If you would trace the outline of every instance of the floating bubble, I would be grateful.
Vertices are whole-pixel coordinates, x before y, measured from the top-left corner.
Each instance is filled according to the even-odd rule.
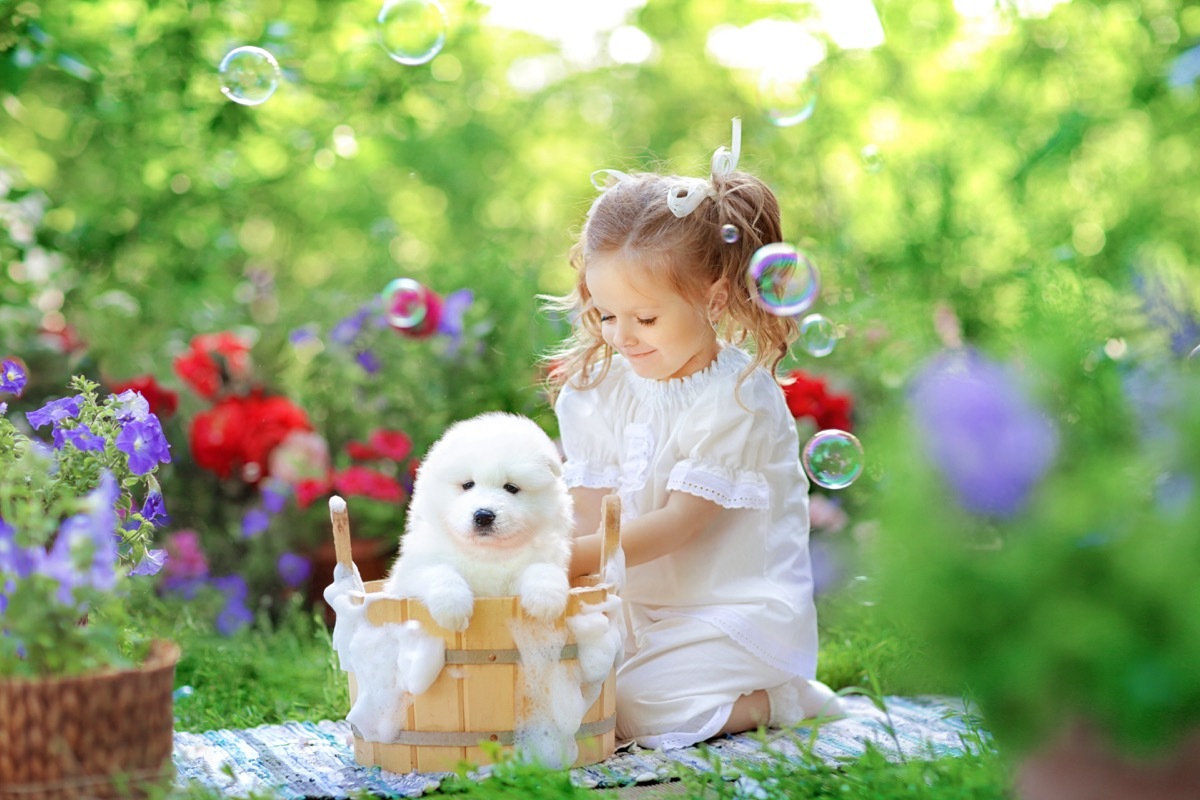
[[[1200,364],[1200,344],[1191,351],[1187,357],[1187,361],[1197,364]]]
[[[836,327],[832,321],[820,314],[810,314],[800,322],[799,339],[804,350],[814,357],[823,357],[830,354],[835,348],[837,341],[837,332]]]
[[[221,91],[231,100],[242,105],[253,106],[259,105],[269,99],[277,89],[281,76],[280,68],[274,56],[266,50],[255,46],[243,46],[230,51],[222,60],[218,69],[221,79]]]
[[[758,87],[760,102],[770,122],[778,127],[790,127],[800,124],[812,116],[817,102],[818,90],[818,81],[815,73],[808,69],[793,67],[766,68],[761,74]]]
[[[409,278],[397,278],[388,283],[382,293],[385,312],[390,325],[401,330],[416,329],[424,321],[429,311],[428,302],[428,291],[421,283]]]
[[[819,277],[816,267],[800,252],[786,243],[772,243],[759,248],[751,258],[747,271],[747,280],[751,295],[765,310],[778,316],[794,316],[808,309],[815,301],[819,292]]]
[[[864,167],[868,173],[879,173],[883,168],[883,158],[877,146],[873,144],[868,144],[861,149],[860,154]]]
[[[725,243],[730,244],[736,243],[740,237],[739,231],[735,225],[727,223],[721,226],[720,233],[722,239]]]
[[[842,489],[852,484],[862,474],[864,463],[864,453],[860,442],[855,436],[847,432],[835,429],[827,429],[817,433],[806,443],[802,451],[802,462],[805,470],[814,483],[827,489]]]
[[[412,66],[424,64],[432,60],[441,50],[446,39],[447,21],[445,10],[437,0],[385,0],[377,18],[381,45],[392,59],[401,64]]]

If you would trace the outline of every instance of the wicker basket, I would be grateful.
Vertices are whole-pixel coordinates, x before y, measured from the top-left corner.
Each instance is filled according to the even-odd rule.
[[[139,668],[51,679],[0,679],[0,800],[58,800],[68,798],[118,798],[142,796],[141,787],[163,784],[173,773],[170,762],[173,743],[173,697],[174,670],[181,653],[176,644],[155,641],[145,662]]]

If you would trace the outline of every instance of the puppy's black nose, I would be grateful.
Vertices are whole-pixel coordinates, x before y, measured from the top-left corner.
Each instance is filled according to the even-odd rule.
[[[475,511],[473,517],[476,527],[483,528],[491,527],[496,517],[495,513],[491,509],[482,508]]]

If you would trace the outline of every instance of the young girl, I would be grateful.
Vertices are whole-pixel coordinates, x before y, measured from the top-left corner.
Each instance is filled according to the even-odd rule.
[[[555,304],[576,316],[575,333],[558,354],[551,376],[577,523],[572,576],[596,572],[599,560],[599,507],[602,496],[616,491],[622,499],[622,542],[628,570],[623,595],[630,629],[625,659],[617,674],[617,737],[655,748],[684,747],[716,735],[840,714],[838,697],[815,679],[817,628],[808,545],[808,483],[800,466],[797,431],[773,372],[797,334],[796,321],[763,311],[751,296],[744,276],[750,257],[760,246],[782,240],[778,202],[765,183],[736,169],[740,130],[735,119],[733,153],[717,150],[710,180],[606,171],[615,178],[594,202],[570,261],[577,274],[574,292]]]

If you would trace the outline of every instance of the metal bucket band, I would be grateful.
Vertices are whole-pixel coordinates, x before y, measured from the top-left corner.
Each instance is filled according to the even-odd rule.
[[[514,744],[515,734],[511,731],[469,732],[401,731],[396,739],[388,744],[393,744],[417,746],[472,747],[478,746],[482,742],[495,742],[502,746],[510,746]],[[583,739],[607,733],[615,729],[615,714],[595,722],[585,723],[580,726],[575,735],[575,739]]]
[[[445,664],[451,665],[520,664],[521,660],[520,652],[516,649],[467,650],[461,649],[446,649],[445,654]],[[563,647],[560,653],[559,660],[568,660],[578,658],[578,644],[568,644]]]

